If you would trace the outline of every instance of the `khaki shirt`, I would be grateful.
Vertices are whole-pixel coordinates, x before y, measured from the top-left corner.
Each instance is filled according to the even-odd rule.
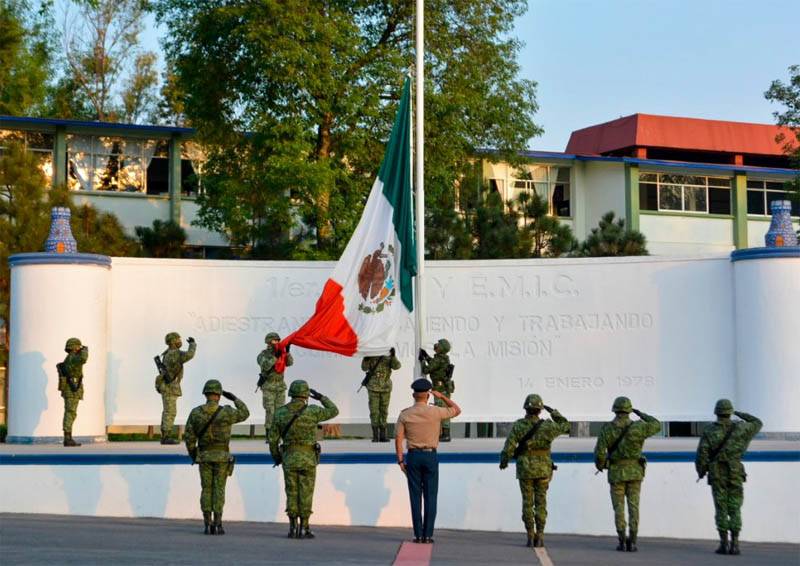
[[[424,402],[417,402],[411,407],[404,409],[399,415],[396,427],[396,433],[404,432],[407,448],[438,448],[442,420],[453,418],[456,414],[456,408],[431,406]]]

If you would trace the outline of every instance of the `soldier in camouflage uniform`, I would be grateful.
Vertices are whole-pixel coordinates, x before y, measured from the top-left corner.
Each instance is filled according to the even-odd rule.
[[[368,392],[370,418],[373,435],[372,442],[388,442],[387,425],[388,411],[392,387],[391,374],[393,370],[400,369],[401,365],[396,356],[395,348],[391,348],[389,356],[369,356],[362,359],[361,370],[367,372],[365,379]]]
[[[232,425],[247,419],[250,413],[246,405],[232,393],[224,391],[219,380],[208,380],[202,390],[208,402],[193,409],[187,420],[184,439],[188,453],[194,463],[198,463],[201,483],[201,492],[200,503],[205,525],[205,534],[218,535],[225,534],[222,522],[227,477],[233,473],[234,460],[229,451],[229,447]],[[235,407],[219,405],[220,395],[234,402]]]
[[[72,437],[72,427],[77,414],[78,402],[83,399],[84,390],[83,383],[83,366],[88,358],[88,348],[82,344],[78,338],[68,338],[65,347],[66,357],[62,363],[58,365],[59,381],[58,388],[64,400],[63,433],[63,445],[67,447],[81,446]]]
[[[436,342],[434,349],[435,354],[432,359],[424,350],[420,350],[419,358],[423,375],[429,375],[433,385],[433,390],[440,392],[446,397],[450,399],[455,387],[451,376],[448,376],[448,368],[450,361],[448,354],[451,348],[449,341],[443,338]],[[442,420],[442,429],[440,437],[440,441],[447,442],[451,441],[450,426],[450,419]],[[434,400],[436,406],[442,407],[446,407],[443,401],[438,398]]]
[[[530,394],[523,405],[527,416],[515,422],[507,438],[500,456],[500,469],[507,468],[509,461],[516,457],[516,477],[519,482],[522,498],[522,517],[527,533],[527,546],[544,547],[543,537],[547,514],[547,492],[553,472],[556,468],[552,461],[550,449],[553,440],[561,434],[568,434],[570,429],[569,422],[556,410],[543,404],[542,398],[536,394]],[[552,420],[540,419],[539,415],[543,408],[552,415]]]
[[[276,410],[286,403],[286,385],[283,374],[275,370],[275,366],[281,353],[276,349],[281,339],[280,335],[274,332],[269,332],[265,338],[266,348],[259,353],[257,360],[260,370],[260,374],[257,386],[262,390],[262,401],[265,412],[265,432],[266,442],[269,443],[270,431]],[[285,359],[286,367],[293,365],[293,358],[289,351],[288,345]]]
[[[762,423],[758,418],[743,412],[735,411],[730,400],[721,398],[716,404],[714,412],[718,420],[704,431],[698,446],[695,463],[699,479],[708,475],[708,483],[711,487],[715,510],[715,520],[721,542],[715,553],[739,555],[739,533],[741,529],[741,508],[743,501],[743,484],[746,479],[746,473],[741,460],[750,442],[762,427]],[[731,421],[732,413],[743,420]],[[728,543],[728,530],[732,537]]]
[[[168,348],[162,355],[162,361],[167,371],[167,380],[160,375],[156,379],[156,390],[161,395],[163,407],[161,425],[161,444],[175,445],[179,443],[173,432],[177,409],[176,406],[178,397],[182,396],[181,382],[183,378],[183,365],[194,357],[196,350],[196,342],[191,336],[187,340],[189,346],[187,351],[181,351],[182,341],[180,335],[176,332],[170,332],[165,337],[165,342]]]
[[[608,468],[608,479],[618,538],[617,550],[633,552],[637,551],[637,537],[639,517],[639,503],[641,484],[645,475],[646,459],[641,455],[645,439],[658,433],[661,429],[661,423],[653,417],[633,408],[630,400],[626,397],[619,397],[613,403],[612,410],[616,415],[615,419],[603,425],[598,437],[594,452],[595,465],[599,471]],[[625,501],[627,497],[629,524],[629,534],[626,540]],[[641,420],[632,422],[629,415],[634,412]]]
[[[290,402],[277,410],[275,416],[269,439],[270,452],[276,465],[283,465],[286,499],[286,512],[290,521],[289,538],[315,538],[309,526],[309,518],[311,514],[316,473],[316,468],[319,462],[319,446],[315,441],[317,424],[335,417],[339,411],[335,404],[328,398],[309,387],[306,381],[296,380],[291,383],[289,390]],[[322,407],[308,405],[308,396],[321,402]]]

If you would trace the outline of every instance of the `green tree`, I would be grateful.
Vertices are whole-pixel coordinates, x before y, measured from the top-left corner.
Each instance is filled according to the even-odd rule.
[[[179,225],[173,221],[168,221],[154,220],[151,227],[137,226],[135,232],[138,238],[144,254],[149,257],[164,258],[179,258],[182,256],[183,246],[187,237],[185,230]]]
[[[580,246],[578,254],[585,257],[630,256],[648,255],[646,244],[646,238],[640,231],[627,229],[623,217],[616,220],[614,211],[609,211],[600,219],[598,227],[592,228],[591,232]]]
[[[38,13],[34,13],[31,4],[25,0],[0,0],[0,114],[15,115],[36,115],[45,99],[47,82],[51,69],[50,53],[51,49],[50,41],[45,31],[50,20],[49,3],[43,2]]]
[[[228,232],[233,242],[249,242],[253,250],[264,247],[296,257],[337,258],[354,229],[380,162],[402,81],[413,60],[413,0],[265,1],[249,3],[223,3],[200,0],[156,0],[157,19],[167,27],[166,54],[178,91],[185,93],[183,111],[213,155],[204,169],[215,180],[200,200],[200,223],[207,228]],[[429,2],[426,11],[426,190],[428,210],[452,202],[454,187],[467,171],[478,147],[498,148],[497,159],[512,159],[539,130],[532,117],[536,109],[535,84],[518,78],[519,43],[511,37],[514,18],[526,10],[525,0],[466,0],[458,2]],[[278,204],[289,195],[292,208]],[[211,194],[227,186],[231,192]],[[272,245],[276,238],[287,245]]]
[[[146,0],[67,0],[62,33],[63,47],[62,76],[52,88],[50,110],[57,117],[131,122],[148,121],[155,115],[158,99],[157,54],[142,50],[139,36],[143,28],[147,4]]]
[[[521,242],[523,257],[541,258],[546,257],[558,257],[570,251],[577,245],[571,227],[562,223],[559,219],[549,214],[549,203],[545,198],[537,194],[521,193],[515,204],[522,218]]]
[[[800,65],[789,66],[789,80],[785,83],[780,80],[773,81],[770,87],[765,93],[765,97],[769,100],[783,105],[784,109],[774,113],[778,125],[788,128],[793,135],[778,135],[778,141],[784,143],[784,150],[790,157],[794,168],[798,169],[798,174],[793,181],[788,184],[788,188],[792,191],[792,198],[800,202]]]

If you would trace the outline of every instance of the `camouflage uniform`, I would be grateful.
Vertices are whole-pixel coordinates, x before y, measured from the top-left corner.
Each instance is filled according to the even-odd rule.
[[[645,439],[661,431],[661,423],[653,417],[638,410],[639,421],[631,421],[629,414],[633,410],[629,399],[623,397],[615,400],[613,409],[617,414],[614,420],[603,425],[598,437],[594,452],[595,464],[598,470],[608,469],[608,479],[612,504],[614,510],[615,524],[620,543],[617,550],[625,550],[625,546],[630,550],[635,550],[638,530],[639,514],[639,503],[641,484],[645,475],[645,462],[642,456],[642,450]],[[609,461],[607,452],[628,425],[630,426],[624,438],[617,447]],[[625,538],[626,523],[624,507],[626,499],[628,504],[629,536],[626,543]]]
[[[387,441],[386,431],[389,405],[392,387],[391,374],[393,370],[400,369],[401,365],[395,354],[385,356],[378,356],[364,357],[361,366],[362,371],[373,372],[366,386],[368,392],[370,419],[373,430],[373,441]]]
[[[63,362],[64,375],[59,375],[58,389],[64,401],[63,429],[65,446],[77,446],[80,445],[72,440],[72,427],[77,414],[77,407],[84,394],[83,379],[83,365],[88,361],[88,348],[82,345],[78,338],[70,338],[66,344],[65,350],[67,354]]]
[[[181,384],[183,377],[183,365],[194,357],[196,350],[196,342],[190,337],[188,350],[184,351],[180,350],[181,342],[180,336],[173,332],[166,336],[165,341],[169,347],[162,355],[162,361],[166,367],[170,380],[167,384],[159,375],[156,380],[156,389],[161,394],[162,400],[161,438],[162,442],[167,441],[171,443],[177,443],[172,438],[175,418],[177,413],[177,400],[182,394]]]
[[[727,553],[727,531],[731,531],[731,554],[739,554],[738,537],[741,527],[741,507],[743,503],[743,484],[746,480],[746,473],[741,461],[750,442],[762,427],[762,423],[758,418],[743,412],[734,412],[730,401],[723,399],[718,402],[715,411],[719,419],[705,430],[699,443],[696,456],[695,465],[699,478],[708,475],[708,483],[711,487],[715,510],[715,521],[720,537],[720,547],[717,552],[721,554]],[[738,416],[742,421],[731,421],[731,414]],[[716,457],[711,461],[712,452],[717,452]],[[730,435],[722,446],[724,440],[730,431]]]
[[[196,407],[191,411],[186,424],[184,440],[188,452],[199,465],[201,488],[200,505],[208,531],[212,512],[214,513],[214,531],[219,531],[225,499],[225,490],[227,478],[232,472],[233,462],[229,450],[232,425],[246,420],[249,416],[249,411],[243,400],[233,397],[235,407],[223,406],[211,424],[200,438],[198,435],[217,410],[219,406],[219,400],[209,400],[204,404]],[[204,393],[222,393],[221,383],[211,379],[204,388]]]
[[[570,427],[569,422],[556,409],[548,409],[553,420],[543,420],[536,432],[526,443],[526,447],[516,460],[516,476],[518,480],[522,497],[522,519],[529,537],[529,544],[533,538],[538,542],[537,546],[543,546],[542,539],[547,517],[547,492],[554,468],[550,450],[552,441],[560,435],[569,433]],[[541,410],[544,406],[539,395],[529,395],[524,406],[530,412],[527,416],[515,422],[507,438],[501,454],[501,469],[505,468],[510,460],[514,458],[514,454],[520,442],[526,435],[541,419],[528,408]]]
[[[299,528],[305,529],[307,538],[313,537],[309,530],[309,518],[312,513],[313,494],[318,460],[316,449],[316,429],[318,423],[334,418],[339,412],[335,404],[327,397],[319,396],[323,407],[308,405],[309,390],[306,381],[293,381],[289,391],[291,401],[276,411],[269,439],[270,452],[276,463],[280,463],[283,467],[286,497],[286,512],[292,525],[291,536],[293,532],[300,538]],[[284,430],[293,417],[301,410],[303,411],[294,421],[284,436]],[[299,517],[301,526],[295,525]]]
[[[260,370],[260,378],[264,379],[260,387],[262,391],[262,402],[265,413],[265,436],[269,439],[271,426],[277,409],[286,404],[286,386],[283,374],[275,371],[274,366],[278,360],[278,356],[270,340],[280,340],[280,336],[276,333],[269,333],[264,340],[269,345],[259,353],[257,360]],[[287,352],[286,357],[286,367],[293,365],[293,356]]]
[[[446,397],[450,398],[455,388],[452,378],[448,379],[447,374],[447,368],[451,364],[448,354],[451,348],[449,341],[445,339],[440,339],[434,346],[435,355],[431,359],[421,359],[421,370],[423,375],[429,375],[433,385],[433,390],[440,392]],[[446,419],[442,421],[442,435],[449,439],[450,432],[450,419]],[[434,405],[441,407],[447,407],[443,400],[434,398]]]

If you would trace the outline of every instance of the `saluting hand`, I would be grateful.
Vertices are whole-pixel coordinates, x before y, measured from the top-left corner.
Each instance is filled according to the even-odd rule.
[[[222,396],[231,401],[236,401],[237,397],[232,393],[227,391],[222,391]]]
[[[311,398],[316,400],[319,401],[323,398],[323,395],[314,389],[310,389],[309,392]]]

